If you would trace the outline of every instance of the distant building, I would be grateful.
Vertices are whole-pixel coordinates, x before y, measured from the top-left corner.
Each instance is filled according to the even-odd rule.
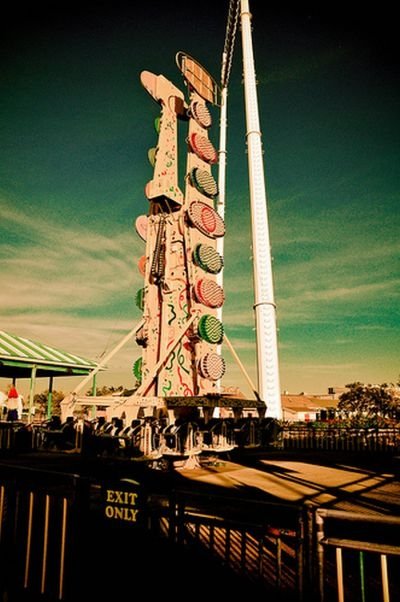
[[[308,395],[304,394],[284,394],[281,396],[282,404],[283,420],[290,422],[302,421],[309,422],[307,421],[325,420],[334,417],[338,402],[338,398],[333,398],[329,396],[324,396]]]
[[[297,394],[291,394],[285,390],[281,396],[283,420],[288,422],[326,420],[334,417],[337,407],[340,395],[347,390],[345,387],[329,387],[328,394],[314,395],[309,395],[304,392]],[[224,389],[223,394],[228,396],[232,395],[239,397],[245,398],[240,389],[231,387]],[[244,416],[258,416],[257,411],[253,408],[244,408],[243,412]],[[227,417],[234,414],[229,410],[225,409],[221,416]]]

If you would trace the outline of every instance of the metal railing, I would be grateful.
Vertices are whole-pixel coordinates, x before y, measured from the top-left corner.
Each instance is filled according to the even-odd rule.
[[[369,452],[391,454],[400,454],[400,427],[384,428],[360,428],[333,426],[320,427],[311,424],[307,426],[296,426],[286,425],[276,437],[273,446],[278,449],[293,450],[303,449],[308,450],[350,452]],[[41,450],[45,448],[46,438],[50,436],[54,438],[62,432],[47,430],[40,424],[27,425],[22,423],[0,422],[0,453]],[[269,427],[260,423],[253,419],[247,422],[235,424],[222,424],[227,432],[225,438],[232,448],[234,443],[240,448],[249,448],[271,444],[271,440],[266,442],[270,436]],[[78,421],[74,426],[74,440],[67,443],[76,450],[82,450],[85,433],[83,421]],[[213,446],[207,445],[207,451],[213,451]],[[135,445],[133,439],[129,446]],[[118,442],[118,435],[114,439]],[[126,451],[124,447],[120,452]],[[60,445],[63,439],[59,439]]]
[[[250,500],[237,500],[216,496],[211,497],[180,491],[170,498],[168,512],[152,514],[152,520],[157,522],[162,532],[178,545],[200,547],[219,559],[221,564],[259,586],[277,599],[323,602],[377,602],[393,602],[400,599],[400,517],[373,515],[312,507],[301,507]]]
[[[315,510],[316,542],[316,570],[318,586],[318,602],[334,600],[341,602],[357,600],[362,602],[380,600],[384,602],[396,601],[400,599],[400,518],[393,516],[369,515],[359,513],[319,508]]]
[[[400,428],[366,428],[334,427],[318,428],[311,425],[307,427],[295,427],[285,426],[283,433],[283,447],[285,450],[296,449],[303,449],[358,452],[369,451],[369,452],[400,453]]]
[[[0,462],[0,596],[10,601],[35,600],[77,602],[77,592],[97,566],[110,566],[110,560],[130,543],[129,554],[140,548],[139,556],[127,557],[127,566],[135,566],[149,554],[150,566],[156,567],[158,562],[174,565],[174,550],[183,550],[186,557],[199,554],[225,575],[235,575],[273,600],[304,602],[394,602],[400,599],[400,517],[365,514],[308,506],[274,503],[241,495],[223,495],[216,489],[211,493],[202,493],[196,490],[169,489],[169,482],[149,480],[141,485],[140,524],[131,520],[136,511],[125,509],[138,493],[138,483],[114,474],[115,469],[97,471],[90,483],[87,477]],[[168,554],[160,558],[152,555],[158,544],[144,542],[169,542]],[[88,557],[92,557],[93,563],[88,567]],[[86,564],[86,576],[81,569]]]
[[[236,500],[231,497],[200,494],[181,490],[173,493],[168,500],[168,506],[164,506],[164,513],[159,511],[161,506],[155,505],[150,515],[153,530],[157,529],[166,536],[175,544],[194,550],[203,550],[216,559],[222,566],[273,595],[284,596],[288,600],[303,600],[304,592],[304,562],[307,555],[305,548],[307,541],[305,536],[304,513],[301,507],[283,504],[277,504],[247,499]]]
[[[28,425],[22,422],[14,422],[0,421],[0,453],[5,454],[13,453],[17,451],[32,451],[35,446],[35,435],[33,430],[30,425]]]
[[[87,514],[88,496],[87,481],[78,475],[2,464],[0,470],[0,589],[4,599],[20,600],[30,596],[43,596],[51,600],[67,600],[77,574],[77,566],[79,555],[74,547],[84,519]]]

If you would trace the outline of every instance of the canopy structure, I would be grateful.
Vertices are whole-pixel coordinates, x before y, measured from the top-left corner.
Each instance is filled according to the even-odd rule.
[[[35,381],[37,377],[49,377],[49,394],[48,413],[51,413],[51,396],[54,377],[63,377],[88,375],[97,368],[97,363],[81,356],[60,350],[45,344],[34,341],[24,337],[14,335],[0,330],[0,378],[11,378],[14,383],[17,379],[26,378],[31,379],[29,405],[30,409],[29,416],[32,412]]]

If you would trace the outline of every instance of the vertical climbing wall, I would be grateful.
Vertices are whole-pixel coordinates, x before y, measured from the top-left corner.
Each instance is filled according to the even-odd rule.
[[[178,52],[177,63],[186,81],[189,97],[187,103],[182,92],[164,77],[145,71],[140,75],[142,84],[161,108],[160,118],[155,126],[158,134],[157,146],[149,151],[149,159],[154,169],[152,180],[146,185],[145,190],[149,203],[148,216],[139,216],[136,221],[137,234],[146,242],[145,254],[139,259],[138,266],[144,280],[143,287],[137,292],[136,303],[143,312],[145,324],[135,339],[142,348],[141,356],[134,363],[134,375],[141,384],[140,394],[144,396],[193,396],[217,392],[217,383],[225,373],[225,362],[216,349],[223,339],[223,326],[216,314],[224,302],[224,292],[216,281],[217,275],[223,268],[223,259],[216,250],[216,240],[225,235],[225,224],[215,209],[218,188],[211,169],[218,162],[218,155],[209,137],[212,119],[208,104],[217,104],[218,89],[213,79],[193,58]],[[187,129],[187,152],[184,196],[178,186],[178,126]]]

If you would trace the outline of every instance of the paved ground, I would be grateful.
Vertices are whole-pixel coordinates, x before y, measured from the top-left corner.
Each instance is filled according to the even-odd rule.
[[[275,451],[251,455],[240,460],[211,459],[209,463],[202,462],[201,468],[179,470],[182,480],[194,488],[211,487],[225,490],[226,494],[236,494],[251,497],[263,498],[267,501],[291,503],[298,505],[309,502],[326,507],[372,513],[400,515],[400,483],[397,459],[373,456],[328,452],[275,452]]]
[[[216,456],[201,460],[200,466],[193,468],[182,468],[163,474],[159,471],[145,471],[142,463],[127,461],[114,463],[113,459],[89,460],[76,454],[44,453],[26,454],[11,458],[3,458],[2,462],[61,472],[70,472],[89,475],[101,480],[114,476],[132,476],[140,480],[149,480],[168,489],[172,487],[207,493],[212,493],[300,506],[307,502],[320,506],[371,513],[400,515],[400,459],[369,454],[339,453],[328,451],[297,451],[283,452],[282,451],[256,452],[239,456],[235,454],[228,459]]]

